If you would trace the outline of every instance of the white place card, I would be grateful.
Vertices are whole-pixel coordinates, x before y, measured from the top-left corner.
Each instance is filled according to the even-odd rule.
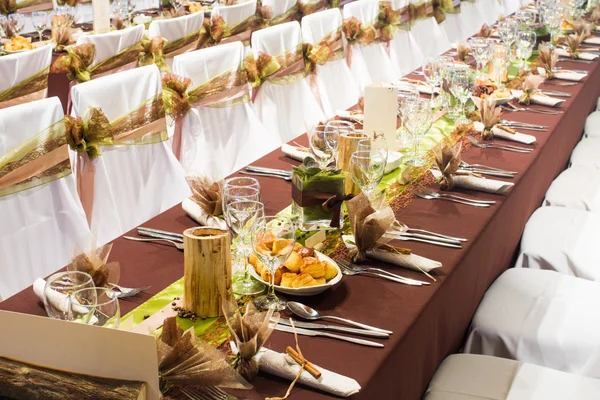
[[[109,0],[92,0],[93,14],[93,29],[95,34],[101,33],[105,33],[110,31],[110,5]]]
[[[374,132],[380,132],[384,134],[388,145],[388,149],[393,151],[398,150],[396,133],[397,121],[397,106],[398,88],[391,85],[379,83],[370,85],[365,88],[364,103],[364,119],[363,132],[371,138]]]

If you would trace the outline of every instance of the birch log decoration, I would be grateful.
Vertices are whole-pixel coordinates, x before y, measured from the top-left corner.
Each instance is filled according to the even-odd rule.
[[[357,194],[361,191],[353,182],[349,173],[350,160],[353,153],[356,151],[359,141],[368,137],[362,133],[346,133],[339,136],[337,167],[347,174],[345,181],[345,194]]]
[[[194,312],[200,318],[222,316],[222,299],[233,300],[233,294],[231,289],[232,279],[230,244],[230,235],[228,231],[206,227],[189,228],[184,233],[184,290],[183,309]]]

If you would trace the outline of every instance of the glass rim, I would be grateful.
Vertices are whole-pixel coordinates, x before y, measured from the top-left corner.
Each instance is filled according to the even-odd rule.
[[[380,154],[380,152],[375,152],[367,150],[356,150],[351,156],[351,158],[366,159],[371,159],[373,154]]]
[[[258,180],[258,179],[251,177],[232,177],[224,180],[223,185],[223,190],[227,189],[228,188],[234,188],[246,187],[253,188],[257,190],[260,190],[260,184]],[[236,181],[237,180],[247,180],[253,182],[252,184],[235,184],[231,182]],[[258,188],[254,187],[257,186]]]
[[[81,286],[86,285],[90,283],[94,284],[92,276],[88,273],[81,271],[64,271],[62,272],[58,272],[50,276],[46,281],[49,288],[53,290],[60,288],[53,283],[58,279],[63,276],[70,275],[79,275],[83,276],[87,278],[84,282],[76,284],[70,288],[75,288]],[[76,289],[79,290],[81,289]]]
[[[90,287],[86,288],[79,289],[68,295],[71,301],[71,297],[75,298],[75,294],[76,295],[82,292],[88,291],[95,290],[96,292],[101,291],[114,293],[115,295],[118,293],[107,287],[95,287],[89,288]],[[96,303],[95,305],[96,307],[118,302],[118,297],[111,298],[107,296],[110,300],[100,303],[98,301],[98,296],[96,296]],[[80,304],[82,306],[86,306],[81,304]]]

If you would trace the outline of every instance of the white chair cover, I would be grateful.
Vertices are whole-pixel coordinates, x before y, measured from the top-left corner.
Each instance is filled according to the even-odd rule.
[[[468,2],[464,1],[461,4],[461,13],[457,14],[446,14],[445,20],[440,23],[439,27],[445,35],[449,42],[453,43],[457,43],[468,37],[467,32],[467,27],[464,20],[465,18],[462,16],[463,6]]]
[[[600,281],[600,254],[596,248],[600,240],[600,214],[582,210],[571,209],[562,207],[542,207],[534,212],[526,225],[521,242],[521,251],[515,267],[551,270],[589,280]]]
[[[3,92],[43,70],[49,68],[52,61],[52,46],[48,45],[29,51],[7,55],[0,58],[0,93]]]
[[[159,20],[155,20],[151,22],[147,33],[152,37],[162,37],[171,42],[175,41],[200,30],[202,27],[204,19],[204,12],[199,12],[188,15],[174,18]],[[172,67],[173,61],[173,56],[166,55],[165,59],[170,68]]]
[[[358,87],[344,57],[343,59],[330,61],[323,65],[316,65],[317,83],[321,104],[327,118],[335,116],[336,110],[345,110],[358,103],[359,93]],[[342,24],[342,16],[340,10],[336,8],[322,11],[303,17],[302,22],[302,33],[305,42],[315,45],[321,41],[327,35],[341,28]]]
[[[83,35],[78,38],[77,45],[88,43],[93,43],[96,48],[96,54],[92,66],[93,66],[117,54],[127,48],[142,40],[144,32],[144,25],[138,25],[133,27],[107,33]]]
[[[484,15],[485,9],[480,3],[490,3],[495,2],[498,4],[497,0],[477,0],[475,1],[461,1],[461,11],[459,15],[462,25],[462,31],[463,35],[459,40],[464,40],[478,33],[483,23],[487,21],[485,14]],[[497,19],[496,17],[491,23],[495,23]]]
[[[352,45],[352,49],[346,48],[346,52],[351,51],[351,62],[350,69],[359,87],[361,94],[364,92],[364,88],[371,84],[381,82],[390,82],[401,78],[400,70],[394,67],[386,50],[387,45],[378,41],[376,41],[368,45],[364,45],[359,43]],[[343,14],[345,20],[355,16],[364,26],[373,25],[377,20],[379,12],[379,2],[370,0],[368,1],[357,1],[346,4],[343,8]]]
[[[401,28],[390,42],[390,58],[392,63],[399,71],[402,76],[405,76],[423,65],[423,54],[415,38],[410,30],[402,30]],[[409,0],[392,0],[391,2],[393,10],[398,10],[406,7],[410,4]]]
[[[556,400],[573,399],[590,400],[600,398],[600,380],[575,375],[535,365],[502,358],[479,355],[463,354],[455,354],[447,357],[438,368],[422,400]]]
[[[273,12],[273,18],[276,18],[284,13],[293,7],[297,4],[297,0],[262,0],[262,5],[267,6],[271,8]]]
[[[436,21],[432,16],[427,18],[418,20],[413,23],[411,27],[411,31],[418,45],[422,52],[424,57],[436,57],[452,48],[452,46],[447,36],[440,28]],[[410,3],[417,6],[423,2],[420,0],[410,0]]]
[[[44,277],[68,264],[73,256],[87,246],[92,238],[76,189],[75,176],[71,174],[60,179],[23,191],[0,197],[0,287],[0,296],[5,299],[30,285],[39,277]],[[0,110],[0,158],[55,123],[64,119],[62,106],[57,96]]]
[[[211,16],[221,16],[228,27],[232,27],[256,14],[257,0],[250,0],[242,2],[235,5],[227,6],[221,5],[212,9]],[[250,47],[248,45],[245,50],[249,51]]]
[[[519,0],[502,0],[502,4],[504,8],[504,15],[507,16],[512,14],[516,12],[521,6],[521,1]]]
[[[262,84],[254,102],[255,110],[259,118],[268,131],[278,135],[282,143],[286,143],[307,131],[311,127],[318,122],[324,120],[325,116],[310,88],[309,77],[284,85],[274,84],[268,81]],[[301,30],[298,22],[291,22],[274,26],[254,32],[252,36],[252,49],[256,60],[262,52],[275,57],[298,47],[302,42]]]
[[[600,157],[597,156],[600,154],[600,136],[596,138],[589,138],[581,140],[575,148],[572,153],[570,161],[571,165],[577,165],[592,166],[600,170]]]
[[[504,9],[498,0],[478,0],[476,5],[480,12],[483,17],[483,20],[477,21],[472,22],[480,26],[476,30],[479,30],[484,22],[490,26],[498,20],[501,15],[504,15]]]
[[[143,145],[102,146],[102,155],[93,161],[95,168],[95,192],[91,224],[91,229],[97,236],[99,245],[104,244],[182,201],[191,193],[184,177],[183,169],[174,156],[167,141]],[[73,115],[85,118],[87,110],[91,107],[100,107],[110,121],[130,112],[148,99],[162,92],[160,72],[155,65],[151,65],[97,79],[74,86],[71,91],[73,103]]]
[[[595,378],[600,377],[600,315],[597,311],[600,307],[600,284],[551,271],[537,270],[525,268],[514,268],[506,271],[488,289],[473,318],[464,349],[465,353],[482,354],[513,359],[563,371]]]
[[[545,205],[557,206],[584,210],[600,212],[600,171],[593,166],[585,165],[575,165],[561,173],[551,184],[545,196]]]
[[[193,175],[203,175],[215,181],[222,179],[280,146],[279,138],[265,130],[255,114],[250,101],[224,107],[194,107],[183,120],[182,154],[180,159],[186,173]],[[175,57],[173,73],[192,79],[192,88],[205,83],[216,76],[229,71],[235,71],[244,60],[244,46],[240,41],[201,50]]]
[[[585,123],[584,132],[584,137],[600,138],[600,111],[593,111],[587,118]]]

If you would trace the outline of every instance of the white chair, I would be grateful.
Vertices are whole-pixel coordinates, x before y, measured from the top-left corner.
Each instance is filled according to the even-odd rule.
[[[358,103],[359,95],[359,90],[347,64],[342,47],[338,52],[341,58],[333,54],[326,64],[316,66],[316,81],[322,107],[327,118],[331,118],[336,114],[336,110],[345,110]],[[338,43],[342,46],[342,37],[341,33],[342,17],[340,9],[330,9],[305,16],[302,20],[302,33],[305,42],[316,45],[329,35],[339,33],[340,38]]]
[[[600,138],[600,111],[593,111],[587,118],[585,123],[584,132],[584,136],[594,138]]]
[[[571,208],[599,212],[600,210],[600,172],[596,167],[587,165],[575,165],[561,173],[551,184],[545,196],[545,205]]]
[[[600,241],[600,214],[592,212],[562,207],[542,207],[535,211],[527,223],[521,241],[520,255],[514,267],[551,270],[589,280],[600,282],[600,254],[596,248]]]
[[[356,43],[347,45],[346,51],[350,52],[349,59],[350,69],[359,87],[361,94],[364,92],[364,88],[369,85],[374,83],[395,81],[401,77],[399,70],[395,68],[390,59],[387,50],[388,45],[377,40],[367,45]],[[379,1],[358,1],[346,4],[343,8],[343,14],[345,21],[353,17],[360,21],[363,27],[372,26],[377,20],[379,13]]]
[[[504,8],[504,15],[510,15],[514,13],[520,8],[521,4],[520,0],[502,0],[502,4]]]
[[[246,91],[246,98],[237,98],[233,101],[219,101],[215,103],[193,107],[183,120],[182,129],[182,148],[181,161],[186,173],[193,175],[201,174],[215,181],[220,180],[278,147],[280,142],[277,136],[266,131],[256,116],[249,98],[249,86],[246,82],[240,92]],[[174,73],[192,80],[191,89],[207,83],[213,78],[227,74],[236,73],[244,58],[244,45],[240,42],[233,42],[174,57]]]
[[[479,0],[474,4],[480,13],[484,20],[475,21],[471,21],[474,25],[480,25],[476,27],[477,31],[481,30],[480,29],[484,22],[490,26],[496,22],[500,17],[504,15],[504,9],[498,0]]]
[[[527,363],[502,358],[479,355],[463,354],[455,354],[447,357],[438,368],[422,400],[530,400],[534,399],[545,400],[559,400],[568,399],[591,400],[600,398],[600,380],[575,375]]]
[[[215,7],[211,14],[211,18],[222,17],[224,21],[230,29],[235,26],[252,20],[256,12],[257,4],[257,0],[249,0],[235,5]],[[241,40],[246,47],[246,50],[249,50],[250,39],[252,30],[248,29],[243,32],[221,40],[221,43],[227,43],[233,41]]]
[[[600,136],[596,138],[587,138],[580,141],[572,152],[570,162],[571,166],[576,165],[591,166],[600,169],[600,157],[597,156],[600,154]]]
[[[416,40],[410,30],[411,29],[400,29],[390,42],[390,58],[392,63],[399,71],[402,76],[405,76],[423,65],[423,54]],[[409,4],[409,0],[391,0],[392,9],[396,11],[403,9],[407,9]]]
[[[474,1],[465,1],[461,2],[461,11],[459,15],[461,23],[463,24],[462,31],[463,35],[459,40],[464,40],[478,33],[483,23],[487,21],[484,13],[483,12],[485,9],[479,3],[490,3],[493,1],[498,4],[497,0],[476,0]],[[491,22],[494,23],[497,18]]]
[[[445,52],[451,48],[451,44],[444,32],[440,28],[434,17],[430,16],[425,18],[414,21],[411,27],[411,32],[423,54],[424,57],[436,57]],[[410,0],[410,3],[416,7],[420,6],[423,2],[422,0]]]
[[[99,245],[104,244],[182,201],[190,192],[184,177],[184,172],[171,150],[165,135],[164,141],[156,140],[134,145],[101,146],[102,155],[91,162],[95,168],[93,208],[91,212],[91,228],[98,238]],[[146,101],[160,95],[162,91],[160,72],[155,65],[151,65],[97,79],[74,86],[71,91],[73,102],[73,114],[87,120],[89,107],[101,108],[110,122],[133,111]],[[83,168],[78,157],[75,162],[78,169]]]
[[[77,193],[75,177],[71,172],[68,150],[62,127],[63,111],[61,104],[57,96],[0,110],[0,176],[6,176],[3,171],[9,161],[17,162],[19,157],[7,159],[8,154],[23,149],[22,155],[28,154],[42,143],[56,143],[46,147],[46,151],[64,147],[64,168],[58,168],[55,173],[46,175],[47,182],[34,179],[31,186],[19,184],[5,188],[0,177],[0,277],[0,297],[7,298],[30,285],[39,277],[44,277],[68,264],[73,256],[87,246],[92,238],[82,206]]]
[[[268,78],[260,87],[254,101],[255,110],[259,118],[268,131],[278,135],[282,143],[286,143],[304,133],[312,126],[318,122],[324,120],[325,116],[311,90],[308,77],[302,78],[300,73],[284,77],[289,79],[280,80]],[[279,58],[285,64],[286,55],[302,51],[299,47],[302,43],[301,29],[297,21],[274,26],[254,32],[252,36],[252,49],[256,60],[263,53]]]
[[[195,50],[198,44],[198,40],[188,43],[184,38],[195,35],[197,36],[203,25],[204,19],[204,12],[200,12],[175,18],[159,20],[155,20],[151,22],[147,33],[152,37],[162,37],[167,40],[164,50],[165,59],[170,68],[172,66],[174,56],[190,51]]]
[[[0,109],[11,106],[45,98],[47,94],[47,84],[49,69],[52,59],[52,46],[44,46],[37,49],[25,52],[12,54],[0,57],[0,98]],[[36,74],[45,76],[46,82],[44,89],[22,95],[8,94],[7,91],[15,86],[27,80]]]
[[[460,12],[456,13],[445,13],[445,20],[439,23],[439,27],[446,37],[450,43],[457,43],[468,37],[468,31],[466,22],[466,18],[462,15],[465,11],[465,5],[469,2],[465,1],[461,1],[461,7]]]
[[[272,11],[272,18],[270,23],[274,25],[287,22],[290,22],[292,17],[294,17],[297,10],[297,0],[262,0],[262,5],[265,6],[270,7]]]
[[[580,375],[596,378],[600,378],[600,315],[597,311],[600,307],[600,284],[553,271],[536,270],[525,268],[514,268],[506,271],[493,283],[484,296],[473,318],[464,349],[465,353],[490,355],[517,360]]]

